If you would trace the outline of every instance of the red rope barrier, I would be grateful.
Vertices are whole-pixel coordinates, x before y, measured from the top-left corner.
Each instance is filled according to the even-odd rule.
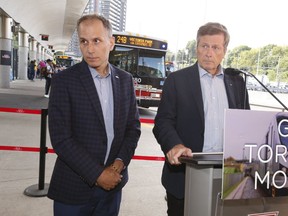
[[[12,146],[0,146],[0,150],[15,151],[35,152],[40,152],[40,148],[34,147],[30,147]],[[20,113],[25,114],[41,114],[41,110],[22,109],[16,108],[6,108],[0,107],[0,112]],[[139,160],[160,161],[164,161],[165,159],[165,157],[155,156],[139,156],[135,155],[132,159]],[[140,118],[140,122],[143,123],[155,124],[154,123],[154,119],[142,118]],[[47,148],[47,153],[54,153],[56,152],[52,149]]]
[[[30,114],[41,114],[41,110],[35,110],[27,109],[11,108],[0,107],[0,112],[8,112],[13,113]],[[140,122],[143,123],[147,123],[154,124],[154,119],[142,118],[140,118]]]
[[[0,150],[14,151],[18,151],[33,152],[40,152],[40,148],[36,147],[29,147],[13,146],[0,146]]]
[[[15,113],[30,114],[41,114],[41,110],[35,110],[27,109],[11,108],[6,108],[0,107],[0,112],[8,112]]]
[[[11,151],[16,151],[33,152],[40,152],[40,148],[36,147],[30,147],[12,146],[0,146],[0,150]],[[134,155],[132,159],[137,160],[155,161],[164,161],[165,159],[165,157],[157,156],[146,156]],[[47,148],[47,153],[54,153],[56,152],[52,149]]]
[[[137,160],[142,160],[157,161],[164,161],[165,159],[165,157],[157,156],[142,156],[134,155],[132,159]]]
[[[154,123],[154,119],[140,118],[140,122],[143,123],[155,124]]]

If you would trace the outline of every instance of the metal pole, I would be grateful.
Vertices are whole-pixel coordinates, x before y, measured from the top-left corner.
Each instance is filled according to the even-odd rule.
[[[39,179],[38,184],[33,185],[29,187],[24,190],[24,194],[28,196],[35,197],[41,197],[46,196],[48,192],[49,184],[45,184],[45,162],[46,158],[45,158],[47,151],[46,143],[47,123],[48,109],[42,109],[41,112],[41,124],[40,139],[40,143],[39,172]]]
[[[42,109],[41,115],[41,119],[40,144],[40,148],[39,167],[39,188],[37,189],[42,190],[44,189],[45,175],[46,154],[48,149],[47,150],[46,143],[46,138],[47,124],[47,120],[48,110],[46,109]]]

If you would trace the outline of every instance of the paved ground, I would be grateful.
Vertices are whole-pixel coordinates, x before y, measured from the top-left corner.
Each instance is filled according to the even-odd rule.
[[[0,151],[0,216],[52,216],[52,201],[45,197],[30,197],[23,194],[24,190],[33,185],[38,186],[39,174],[39,153],[35,152],[13,151]],[[133,160],[129,166],[130,174],[130,180],[123,191],[123,200],[120,213],[120,216],[161,216],[166,215],[166,203],[164,199],[164,191],[160,182],[161,171],[163,162],[153,161]],[[0,112],[0,146],[39,147],[40,139],[40,114],[31,114]],[[6,107],[10,108],[33,109],[37,109],[47,108],[48,100],[50,100],[43,97],[45,81],[37,80],[33,82],[26,80],[12,81],[10,89],[0,89],[0,108]],[[226,216],[245,216],[249,213],[273,210],[281,210],[280,216],[284,216],[288,215],[288,210],[287,199],[279,198],[280,199],[268,200],[241,200],[237,202],[226,202],[227,207],[218,209]],[[152,125],[146,124],[142,124],[142,133],[136,155],[153,156],[162,156],[162,153],[152,134]],[[49,185],[51,174],[56,156],[50,153],[46,155],[45,178],[45,183]],[[268,100],[271,96],[264,95],[260,92],[251,92],[250,102],[258,103],[261,98],[265,100],[265,105],[278,106],[277,102],[267,104]],[[154,111],[140,110],[141,115],[147,117],[153,117]],[[49,133],[46,140],[48,148],[51,148]],[[287,95],[280,95],[281,99],[287,104]]]

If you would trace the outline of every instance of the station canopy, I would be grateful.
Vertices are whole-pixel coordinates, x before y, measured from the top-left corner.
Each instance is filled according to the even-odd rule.
[[[13,19],[17,23],[21,26],[21,29],[28,33],[32,37],[42,45],[47,48],[52,45],[54,50],[65,50],[67,47],[74,31],[75,31],[77,21],[81,16],[89,0],[0,0],[0,13],[4,14]],[[48,41],[42,40],[43,35],[48,37]]]

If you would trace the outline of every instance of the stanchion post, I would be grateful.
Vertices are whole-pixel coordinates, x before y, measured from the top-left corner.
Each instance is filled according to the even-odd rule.
[[[44,184],[45,180],[45,166],[47,149],[46,144],[47,123],[47,121],[48,109],[42,109],[41,116],[41,121],[40,144],[40,148],[39,167],[39,181],[38,186],[39,184],[39,190],[43,190],[45,186]]]
[[[39,179],[38,184],[30,186],[24,190],[24,194],[28,196],[35,197],[41,197],[46,196],[48,192],[49,184],[45,184],[45,166],[47,149],[46,144],[47,124],[48,109],[42,109],[41,112],[41,124],[40,139],[40,143],[39,172]]]

